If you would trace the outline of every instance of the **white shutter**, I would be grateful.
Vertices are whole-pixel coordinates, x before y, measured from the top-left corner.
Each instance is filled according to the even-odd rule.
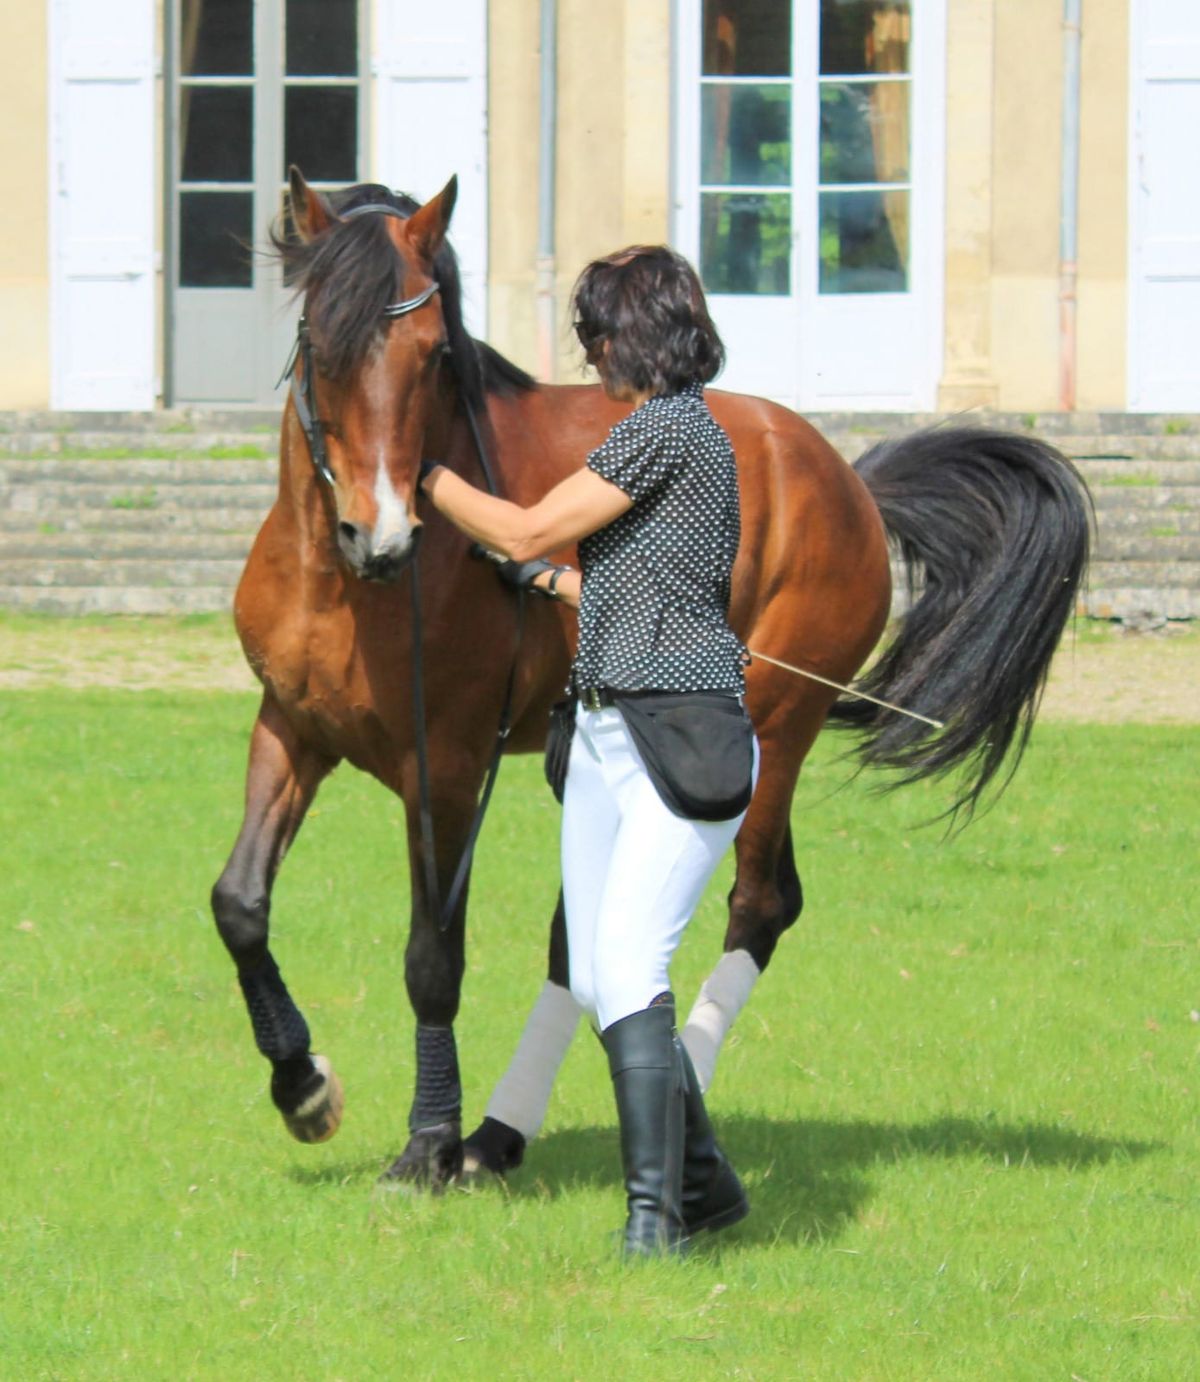
[[[1132,7],[1133,85],[1130,178],[1130,263],[1129,408],[1141,411],[1193,411],[1200,406],[1200,341],[1195,326],[1200,317],[1200,182],[1194,140],[1200,121],[1200,16],[1194,0],[1144,0]]]
[[[154,0],[53,0],[50,19],[52,406],[65,409],[144,410],[154,407],[154,188]]]
[[[487,218],[487,0],[441,0],[433,6],[425,0],[376,0],[372,70],[374,81],[373,112],[375,164],[370,177],[424,201],[436,194],[454,173],[459,177],[459,195],[449,234],[462,268],[467,327],[480,338],[486,334]]]

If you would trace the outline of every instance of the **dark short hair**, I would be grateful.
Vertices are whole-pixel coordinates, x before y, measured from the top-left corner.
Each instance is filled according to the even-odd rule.
[[[698,275],[684,257],[665,245],[632,247],[589,263],[578,278],[573,293],[575,330],[590,364],[597,365],[603,357],[605,375],[614,384],[654,395],[678,393],[692,383],[708,383],[721,371],[725,357],[724,347],[709,313]],[[608,341],[608,353],[603,356],[604,342]]]

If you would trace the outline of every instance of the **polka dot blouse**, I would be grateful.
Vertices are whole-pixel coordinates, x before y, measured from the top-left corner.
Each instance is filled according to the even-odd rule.
[[[677,394],[653,397],[613,427],[605,441],[587,457],[587,466],[633,499],[633,508],[578,544],[583,581],[579,616],[580,637],[573,677],[576,688],[606,687],[626,691],[743,691],[746,650],[726,623],[731,575],[740,537],[740,512],[733,446],[704,403],[702,385],[696,384]]]

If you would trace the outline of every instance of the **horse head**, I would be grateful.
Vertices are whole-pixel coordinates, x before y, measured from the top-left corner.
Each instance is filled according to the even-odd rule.
[[[421,459],[438,451],[453,399],[443,365],[450,350],[453,321],[448,326],[439,271],[450,251],[443,246],[458,187],[454,177],[435,198],[421,206],[373,184],[352,188],[335,207],[292,167],[290,174],[291,211],[298,239],[272,238],[289,280],[303,293],[304,310],[300,325],[292,387],[293,407],[305,432],[316,472],[323,478],[333,507],[337,548],[352,572],[362,580],[395,581],[416,553],[422,523],[415,513],[416,482]]]

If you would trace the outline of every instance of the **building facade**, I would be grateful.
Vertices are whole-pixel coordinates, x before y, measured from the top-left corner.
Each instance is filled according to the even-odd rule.
[[[270,406],[296,310],[262,248],[269,223],[286,210],[286,165],[295,162],[318,188],[374,180],[427,199],[456,173],[461,189],[453,226],[472,329],[544,379],[580,378],[568,320],[570,283],[588,259],[628,243],[670,241],[698,263],[729,351],[725,386],[777,398],[805,410],[1200,410],[1200,170],[1190,132],[1200,124],[1200,6],[1189,0],[556,0],[146,0],[49,0],[5,10],[0,67],[10,117],[0,132],[9,189],[0,234],[0,408],[149,409],[161,406]]]

